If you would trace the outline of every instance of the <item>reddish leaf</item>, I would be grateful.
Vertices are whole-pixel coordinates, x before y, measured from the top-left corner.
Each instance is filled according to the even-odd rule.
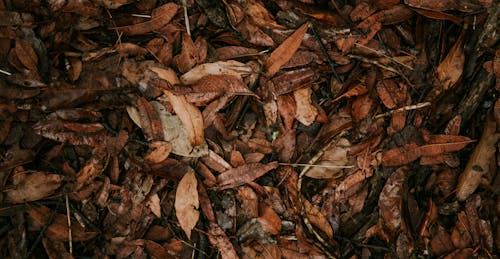
[[[264,164],[256,163],[248,164],[235,168],[228,170],[221,174],[217,176],[218,189],[222,190],[236,187],[251,182],[270,171],[278,167],[278,163],[273,162],[268,164]]]
[[[170,22],[178,10],[178,5],[174,3],[170,2],[159,7],[155,9],[151,15],[151,20],[145,22],[127,26],[112,28],[117,30],[122,31],[128,35],[139,35],[144,34],[148,32],[155,31],[163,27]]]
[[[22,39],[17,39],[15,42],[15,50],[17,57],[26,68],[33,71],[38,71],[37,67],[38,63],[38,57],[30,42],[28,40]]]
[[[300,27],[291,35],[279,46],[273,51],[266,62],[266,76],[270,78],[271,77],[276,74],[283,65],[288,62],[293,55],[297,50],[301,44],[303,38],[308,28],[307,22]]]
[[[5,199],[6,202],[15,203],[20,203],[39,200],[44,198],[52,194],[55,190],[59,188],[61,184],[63,179],[63,175],[53,174],[49,174],[51,173],[37,171],[29,174],[19,183],[11,189],[7,189]]]
[[[176,95],[169,91],[164,90],[165,95],[167,96],[174,110],[181,121],[188,134],[189,140],[193,147],[201,145],[204,141],[204,133],[203,118],[201,112],[192,104],[188,102],[184,96]]]
[[[448,53],[446,57],[439,65],[436,70],[437,72],[438,78],[444,90],[451,88],[458,81],[462,74],[465,60],[463,45],[463,41],[465,33],[464,30]]]

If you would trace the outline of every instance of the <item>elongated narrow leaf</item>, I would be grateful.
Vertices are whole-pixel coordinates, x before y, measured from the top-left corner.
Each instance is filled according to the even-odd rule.
[[[253,181],[273,169],[277,168],[278,164],[279,163],[274,162],[267,164],[256,163],[246,164],[242,166],[228,170],[221,174],[217,178],[217,182],[220,190],[227,189],[242,185]]]
[[[269,58],[266,63],[266,76],[271,77],[276,74],[283,65],[288,62],[297,50],[301,44],[303,38],[308,28],[307,22],[300,27],[279,46],[272,52]]]
[[[199,206],[199,201],[197,187],[197,180],[194,172],[190,172],[185,174],[179,183],[176,193],[175,201],[175,205],[176,215],[179,221],[180,226],[184,230],[189,240],[191,235],[191,231],[195,226],[198,221],[199,217],[199,211],[197,210]]]

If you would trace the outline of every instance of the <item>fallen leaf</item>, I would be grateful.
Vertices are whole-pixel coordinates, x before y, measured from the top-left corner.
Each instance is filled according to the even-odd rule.
[[[206,155],[208,152],[208,147],[205,141],[201,145],[194,147],[192,146],[189,140],[188,134],[181,121],[177,116],[173,115],[169,112],[166,109],[161,103],[154,101],[150,102],[158,114],[160,119],[163,130],[164,136],[164,140],[167,141],[171,144],[172,153],[182,156],[191,157],[198,157]]]
[[[499,135],[496,131],[497,126],[495,120],[491,114],[487,114],[486,120],[481,138],[474,150],[468,161],[464,171],[460,174],[456,191],[456,195],[457,199],[462,201],[465,200],[474,192],[481,182],[482,177],[487,173],[490,168],[491,163],[494,163],[495,159],[495,143],[499,140]]]
[[[151,151],[143,158],[149,163],[159,163],[163,161],[168,158],[169,155],[172,150],[172,145],[167,141],[154,141],[149,144]]]
[[[68,221],[67,216],[62,214],[56,213],[52,222],[46,229],[45,235],[52,240],[68,242],[69,240],[69,234]],[[49,224],[51,212],[49,208],[42,205],[36,205],[32,206],[30,205],[27,210],[29,216],[37,225],[41,227]],[[89,240],[97,236],[98,232],[88,232],[79,224],[77,220],[73,219],[73,223],[75,223],[71,225],[71,237],[73,242],[80,242]]]
[[[120,27],[110,28],[115,30],[121,31],[128,35],[139,35],[158,30],[168,24],[178,11],[178,5],[174,3],[170,2],[159,7],[154,10],[151,15],[151,20],[141,23]]]
[[[29,41],[22,39],[16,39],[15,44],[15,50],[17,57],[24,66],[30,70],[34,71],[38,71],[38,57],[34,49]]]
[[[62,185],[63,176],[58,174],[52,174],[47,172],[35,171],[28,174],[24,179],[11,189],[5,189],[5,201],[12,203],[21,203],[39,200],[49,196],[57,189]]]
[[[217,176],[218,189],[221,190],[233,188],[251,182],[265,174],[271,170],[275,169],[279,166],[277,162],[274,162],[266,164],[256,163],[248,164],[235,168],[230,169],[221,174]]]
[[[285,63],[287,63],[300,46],[308,28],[308,24],[306,23],[300,27],[272,52],[266,62],[266,76],[269,78],[275,75]]]
[[[318,111],[316,107],[311,103],[311,97],[312,91],[310,87],[304,87],[306,88],[299,89],[294,91],[294,97],[296,105],[295,118],[300,122],[306,126],[310,126],[315,120],[317,115],[318,115]]]
[[[348,165],[349,159],[348,161],[347,154],[351,145],[351,144],[347,139],[341,138],[333,145],[328,149],[325,150],[323,155],[320,159],[316,164],[318,166],[314,166],[305,173],[305,175],[311,178],[318,179],[328,179],[337,178],[342,176],[343,169],[342,167]]]
[[[164,90],[165,95],[167,96],[174,110],[181,121],[188,134],[190,144],[195,147],[201,145],[204,141],[204,134],[203,117],[201,113],[197,107],[187,101],[185,97],[180,95],[177,95],[168,90]]]
[[[182,35],[182,49],[180,54],[176,56],[173,60],[176,64],[178,68],[181,73],[184,73],[188,71],[194,67],[197,63],[199,58],[198,54],[198,50],[194,44],[194,43],[191,38],[188,34],[184,32]]]
[[[332,228],[327,219],[319,210],[310,203],[307,199],[303,198],[302,201],[304,205],[304,209],[308,218],[312,224],[321,230],[331,239],[333,239],[334,235]]]
[[[197,180],[194,172],[190,172],[185,174],[179,183],[177,188],[175,200],[175,205],[176,215],[179,221],[180,226],[186,234],[189,240],[190,239],[192,230],[195,226],[199,219],[199,203],[197,187]]]
[[[260,206],[260,215],[257,219],[257,221],[261,224],[264,229],[273,235],[278,235],[281,231],[282,223],[280,218],[273,209],[261,203]]]
[[[160,199],[158,195],[156,194],[155,194],[151,196],[150,197],[147,201],[147,205],[151,211],[157,218],[161,218],[161,210]]]
[[[226,61],[220,61],[212,63],[207,63],[199,65],[190,70],[181,76],[180,80],[183,84],[188,85],[194,84],[204,77],[210,75],[229,75],[234,76],[240,79],[245,76],[249,75],[254,72],[251,67],[243,63],[237,61],[231,60]]]
[[[465,36],[465,31],[462,31],[459,37],[456,41],[454,45],[450,50],[445,58],[439,65],[436,69],[439,81],[442,85],[443,89],[446,90],[450,88],[457,83],[463,72],[464,65],[465,59],[464,53],[463,40]]]

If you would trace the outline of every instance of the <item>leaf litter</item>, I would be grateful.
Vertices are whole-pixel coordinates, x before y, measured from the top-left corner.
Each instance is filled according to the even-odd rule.
[[[492,257],[499,252],[498,144],[500,117],[497,20],[500,6],[496,1],[292,1],[206,1],[0,1],[0,191],[1,252],[3,257],[54,257],[265,258],[455,257]]]

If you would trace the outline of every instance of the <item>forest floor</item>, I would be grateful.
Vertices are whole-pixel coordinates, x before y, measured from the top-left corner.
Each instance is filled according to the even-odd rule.
[[[167,1],[149,0],[50,0],[44,1],[0,0],[0,227],[0,253],[2,258],[440,258],[497,258],[500,251],[500,186],[498,142],[500,125],[500,55],[499,44],[500,2],[489,0],[401,1],[253,0],[225,1],[195,0]]]

